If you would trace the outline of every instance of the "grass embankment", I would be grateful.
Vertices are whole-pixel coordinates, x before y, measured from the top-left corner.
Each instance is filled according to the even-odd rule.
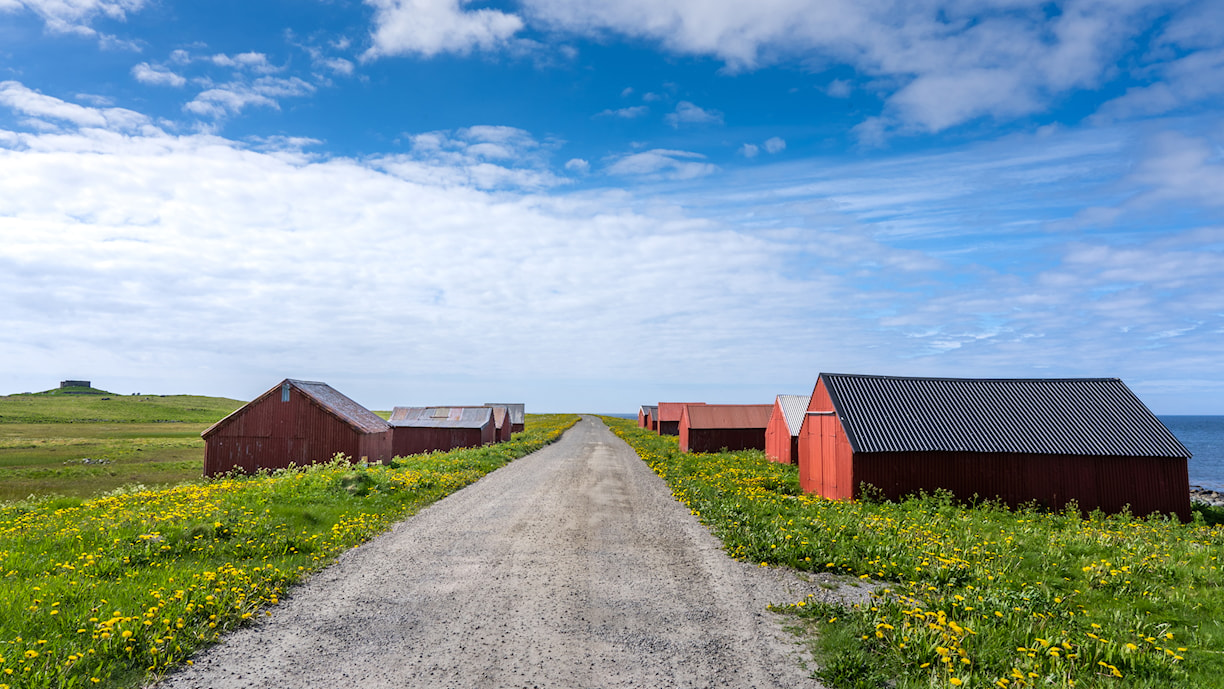
[[[839,502],[800,493],[796,468],[769,462],[760,451],[701,455],[680,453],[675,439],[637,429],[633,421],[605,419],[724,543],[731,556],[756,563],[851,575],[884,583],[870,605],[841,608],[803,600],[782,608],[802,623],[821,665],[815,676],[832,687],[1224,687],[1224,600],[1220,558],[1224,553],[1224,528],[1203,521],[1219,523],[1220,511],[1198,510],[1195,523],[1116,516],[1011,511],[996,505],[959,506],[946,496],[926,496],[897,503]]]
[[[96,390],[89,394],[66,394],[90,389],[73,389],[0,397],[0,502],[53,494],[82,497],[100,494],[129,484],[164,485],[199,478],[203,469],[204,443],[199,434],[210,425],[244,404],[232,399],[182,395],[164,396],[119,396]]]
[[[339,553],[386,529],[389,525],[494,470],[557,439],[578,417],[570,415],[529,415],[527,429],[505,444],[396,459],[392,466],[328,464],[258,476],[220,479],[164,489],[119,494],[98,499],[57,498],[0,507],[0,687],[136,686],[159,675],[253,616],[266,614],[290,585],[333,560]]]

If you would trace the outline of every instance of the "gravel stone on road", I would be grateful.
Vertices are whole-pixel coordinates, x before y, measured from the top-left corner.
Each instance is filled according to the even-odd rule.
[[[223,642],[194,656],[193,664],[156,685],[164,689],[343,687],[554,687],[559,688],[650,687],[818,687],[806,649],[783,626],[787,619],[766,610],[768,603],[791,603],[813,594],[824,600],[863,600],[867,590],[828,575],[799,576],[785,569],[759,567],[735,561],[632,450],[596,418],[586,417],[555,443],[490,474],[341,557],[339,561],[295,588],[269,618],[225,636]]]

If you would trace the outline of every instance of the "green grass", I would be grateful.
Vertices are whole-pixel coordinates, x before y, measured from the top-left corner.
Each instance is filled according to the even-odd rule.
[[[52,494],[85,497],[111,491],[128,484],[163,485],[199,478],[203,469],[204,443],[199,434],[209,423],[80,423],[24,424],[0,424],[0,502]]]
[[[244,404],[238,400],[186,395],[160,396],[121,396],[87,388],[74,388],[0,397],[0,503],[49,495],[90,497],[129,485],[164,486],[198,478],[203,472],[204,443],[200,437],[202,430]]]
[[[113,395],[100,390],[93,394],[65,394],[77,389],[66,389],[40,393],[0,396],[0,424],[97,423],[213,423],[242,406],[243,402],[225,398],[184,395]]]
[[[958,505],[948,495],[920,496],[900,502],[834,501],[800,493],[796,468],[769,462],[761,452],[690,454],[679,452],[675,439],[636,429],[633,420],[606,420],[672,488],[673,494],[703,520],[734,557],[765,566],[784,566],[806,571],[839,573],[881,583],[869,605],[841,608],[802,600],[780,607],[806,629],[820,665],[816,676],[832,688],[964,686],[981,687],[1224,687],[1224,593],[1220,559],[1224,554],[1224,531],[1219,510],[1196,508],[1195,523],[1096,514],[1084,519],[1075,509],[1053,514],[1032,509],[1013,511],[995,504]]]
[[[152,681],[227,631],[273,610],[288,587],[333,560],[340,553],[388,528],[393,523],[494,470],[553,441],[578,418],[572,415],[529,415],[527,429],[504,444],[396,459],[388,466],[333,463],[261,475],[202,480],[158,490],[123,491],[103,498],[55,497],[0,506],[0,687],[134,687]]]

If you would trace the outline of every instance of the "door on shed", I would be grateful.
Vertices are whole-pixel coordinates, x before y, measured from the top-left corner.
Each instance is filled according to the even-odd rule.
[[[814,420],[818,422],[818,429],[822,470],[823,496],[833,499],[839,499],[845,497],[840,490],[838,464],[836,452],[837,415],[833,414],[822,414],[814,417]]]

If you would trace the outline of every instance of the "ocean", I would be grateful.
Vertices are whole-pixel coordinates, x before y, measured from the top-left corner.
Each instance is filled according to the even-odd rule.
[[[1224,416],[1160,416],[1159,418],[1193,455],[1188,464],[1189,481],[1191,485],[1224,492]]]

